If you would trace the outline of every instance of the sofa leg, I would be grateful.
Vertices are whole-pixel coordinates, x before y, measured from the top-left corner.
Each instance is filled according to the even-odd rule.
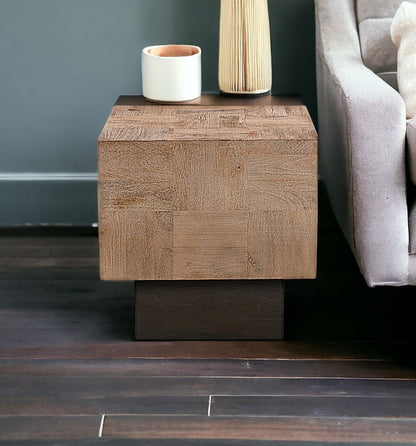
[[[135,340],[275,340],[283,339],[284,305],[284,281],[278,280],[215,280],[211,281],[135,281]]]

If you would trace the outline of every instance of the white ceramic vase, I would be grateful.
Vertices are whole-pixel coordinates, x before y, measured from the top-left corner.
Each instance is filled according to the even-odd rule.
[[[189,101],[198,98],[201,94],[201,50],[199,47],[190,45],[158,45],[144,48],[142,52],[142,82],[143,96],[150,101],[169,103],[173,103]]]

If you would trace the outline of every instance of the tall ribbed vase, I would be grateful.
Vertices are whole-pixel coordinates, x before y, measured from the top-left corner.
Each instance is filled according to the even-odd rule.
[[[272,80],[272,71],[269,17],[267,0],[221,0],[219,60],[219,86],[222,93],[237,95],[260,95],[270,93]]]

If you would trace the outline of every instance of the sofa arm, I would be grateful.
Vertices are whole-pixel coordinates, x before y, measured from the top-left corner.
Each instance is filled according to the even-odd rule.
[[[317,46],[317,68],[320,153],[320,173],[325,183],[337,218],[353,250],[363,275],[370,286],[381,285],[404,285],[408,283],[409,242],[408,218],[406,198],[405,146],[406,119],[404,102],[396,91],[363,65],[356,25],[353,0],[316,0]]]

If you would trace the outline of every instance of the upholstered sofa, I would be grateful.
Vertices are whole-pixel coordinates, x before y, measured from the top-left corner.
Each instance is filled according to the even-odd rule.
[[[315,0],[316,14],[317,77],[319,125],[320,175],[325,184],[336,217],[354,253],[361,271],[369,286],[386,285],[393,286],[416,285],[416,195],[412,192],[416,181],[416,119],[406,120],[405,104],[397,90],[396,69],[397,50],[391,39],[390,30],[392,18],[403,0]]]

